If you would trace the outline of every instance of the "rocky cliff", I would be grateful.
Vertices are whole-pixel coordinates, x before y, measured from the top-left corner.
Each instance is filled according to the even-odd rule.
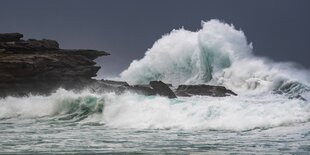
[[[15,95],[19,95],[31,93],[36,94],[47,94],[59,87],[64,87],[70,89],[82,87],[86,84],[93,81],[91,78],[96,76],[97,71],[101,68],[93,61],[98,57],[110,55],[108,52],[102,51],[80,49],[78,50],[72,50],[60,49],[57,41],[44,39],[40,40],[30,39],[26,40],[22,40],[23,35],[19,33],[6,33],[4,34],[0,34],[0,96]]]

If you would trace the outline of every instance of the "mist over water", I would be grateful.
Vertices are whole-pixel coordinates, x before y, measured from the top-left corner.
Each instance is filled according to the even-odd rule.
[[[121,95],[110,93],[99,94],[86,90],[78,93],[65,90],[61,88],[49,96],[42,96],[30,95],[26,97],[8,97],[0,99],[0,153],[49,153],[53,152],[80,153],[176,153],[251,153],[255,152],[262,153],[306,153],[310,151],[310,103],[309,72],[295,67],[293,63],[280,63],[260,57],[254,55],[252,43],[248,43],[244,33],[240,30],[236,30],[233,25],[226,24],[218,20],[212,20],[202,23],[202,29],[194,32],[183,29],[174,30],[161,38],[147,51],[142,59],[133,61],[129,67],[120,74],[120,79],[132,84],[147,84],[153,80],[161,80],[176,86],[180,84],[203,84],[222,85],[238,93],[238,96],[229,96],[220,98],[204,96],[182,97],[173,99],[157,96],[146,96],[128,92]],[[305,100],[295,97],[301,95]]]

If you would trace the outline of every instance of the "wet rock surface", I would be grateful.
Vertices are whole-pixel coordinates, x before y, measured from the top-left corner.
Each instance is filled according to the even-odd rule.
[[[229,96],[234,95],[232,96],[237,96],[237,94],[230,90],[222,86],[201,85],[200,85],[179,85],[175,92],[177,96],[189,97],[195,95],[211,96],[216,97],[222,97]]]
[[[169,88],[169,86],[161,81],[152,81],[151,80],[150,85],[155,91],[156,92],[160,95],[163,96],[167,96],[169,98],[176,98],[176,96],[174,92]]]

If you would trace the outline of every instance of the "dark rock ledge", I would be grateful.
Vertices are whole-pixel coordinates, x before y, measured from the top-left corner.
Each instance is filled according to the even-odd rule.
[[[199,95],[208,96],[219,97],[232,96],[230,95],[237,96],[237,94],[230,90],[222,86],[201,85],[200,85],[179,85],[175,92],[177,94],[175,95],[189,97],[193,95]]]
[[[0,33],[0,97],[15,96],[26,96],[30,94],[39,95],[48,95],[54,92],[61,87],[68,90],[81,91],[79,90],[88,89],[94,92],[113,92],[120,94],[129,91],[145,95],[158,95],[165,96],[169,98],[175,98],[178,96],[204,95],[218,97],[222,97],[230,95],[236,95],[234,92],[221,86],[195,85],[180,85],[174,92],[170,87],[172,86],[159,81],[151,81],[149,85],[130,85],[125,82],[105,80],[98,80],[92,79],[97,73],[101,66],[96,66],[95,59],[101,56],[111,55],[104,51],[91,50],[87,49],[60,49],[57,41],[45,39],[41,40],[32,39],[22,40],[23,35],[19,33]]]

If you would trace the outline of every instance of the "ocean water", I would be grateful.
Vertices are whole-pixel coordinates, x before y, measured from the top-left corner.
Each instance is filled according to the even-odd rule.
[[[10,97],[0,100],[0,153],[117,153],[169,153],[178,154],[201,153],[213,153],[217,154],[226,153],[242,153],[281,154],[285,153],[306,154],[310,152],[310,106],[308,102],[297,99],[288,100],[279,95],[275,97],[271,94],[265,94],[261,96],[237,96],[220,98],[196,96],[188,98],[169,99],[158,96],[145,96],[132,93],[127,93],[119,96],[112,93],[108,94],[93,94],[88,92],[76,93],[60,89],[50,96],[32,96],[21,98]]]
[[[217,20],[206,21],[202,23],[202,29],[194,32],[183,29],[174,30],[160,38],[146,53],[142,59],[133,61],[127,69],[122,72],[118,78],[132,84],[146,84],[152,80],[161,80],[167,83],[172,83],[174,87],[180,84],[210,84],[224,86],[236,92],[239,96],[215,97],[202,96],[182,97],[173,99],[157,96],[144,96],[130,92],[120,95],[112,93],[97,94],[85,90],[81,92],[72,92],[60,88],[54,93],[48,96],[40,96],[30,95],[26,97],[8,97],[0,99],[0,154],[71,153],[96,154],[109,153],[181,154],[310,154],[310,102],[309,71],[297,67],[292,63],[280,63],[264,58],[255,56],[252,43],[248,43],[244,33],[240,30],[236,30],[233,25],[227,24]]]

